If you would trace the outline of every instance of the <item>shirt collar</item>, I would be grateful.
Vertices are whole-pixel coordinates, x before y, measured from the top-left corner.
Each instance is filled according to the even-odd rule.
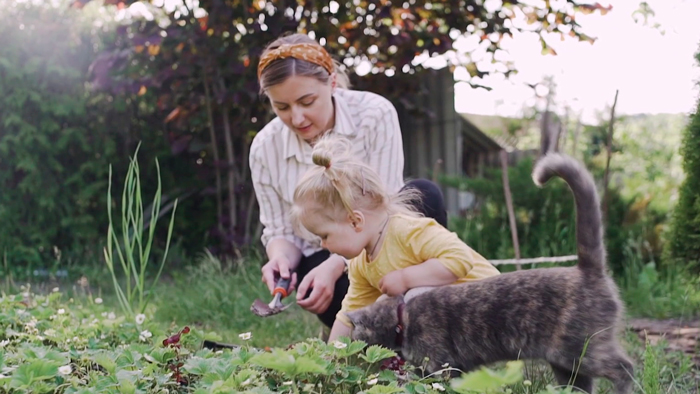
[[[332,133],[349,137],[353,137],[357,132],[351,116],[348,104],[340,92],[342,89],[338,88],[333,95],[335,111],[335,125],[331,132]],[[312,147],[307,143],[301,139],[291,130],[285,124],[284,129],[285,130],[283,148],[284,160],[294,156],[298,162],[311,163],[311,157]]]

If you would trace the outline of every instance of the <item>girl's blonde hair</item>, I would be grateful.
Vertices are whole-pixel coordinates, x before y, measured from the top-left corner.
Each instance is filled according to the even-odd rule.
[[[261,71],[260,80],[260,94],[264,94],[269,87],[282,83],[292,76],[301,76],[312,77],[325,84],[329,82],[330,76],[329,72],[321,66],[302,59],[287,57],[289,58],[278,59],[273,61]],[[291,44],[318,43],[307,35],[299,33],[280,37],[268,45],[263,52],[261,57],[265,55],[268,51],[274,50],[284,44]],[[350,88],[349,78],[338,61],[334,59],[337,87],[346,89]]]
[[[338,220],[345,214],[354,215],[354,210],[371,210],[385,208],[389,214],[401,213],[411,216],[421,216],[416,206],[421,197],[419,191],[413,188],[407,188],[390,197],[376,171],[361,161],[353,158],[350,141],[342,137],[325,135],[314,145],[312,159],[316,166],[307,171],[295,189],[292,208],[290,214],[292,222],[298,231],[305,232],[300,223],[301,216],[311,214],[324,215],[331,220]]]

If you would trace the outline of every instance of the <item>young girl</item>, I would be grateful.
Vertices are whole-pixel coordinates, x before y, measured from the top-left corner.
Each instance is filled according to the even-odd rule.
[[[484,258],[460,240],[456,235],[437,223],[434,219],[422,217],[411,202],[416,196],[413,190],[408,189],[389,197],[375,171],[352,156],[351,143],[343,138],[324,137],[315,145],[312,156],[315,167],[307,172],[295,189],[291,218],[300,232],[320,238],[322,246],[331,252],[350,260],[348,264],[350,285],[327,341],[350,335],[352,327],[345,313],[373,303],[382,293],[392,296],[402,294],[412,288],[424,286],[438,286],[480,279],[500,274],[498,270]]]
[[[349,285],[343,258],[324,249],[316,242],[308,242],[295,235],[292,224],[288,220],[294,189],[303,174],[314,166],[311,158],[313,145],[320,136],[328,134],[342,135],[352,141],[355,157],[368,163],[377,173],[391,195],[404,188],[418,189],[421,193],[421,201],[414,201],[420,211],[443,225],[447,226],[447,217],[442,193],[436,184],[426,179],[420,179],[404,182],[404,157],[402,137],[397,111],[389,100],[374,93],[349,89],[346,76],[325,48],[305,34],[292,34],[281,37],[268,45],[263,52],[258,67],[258,74],[261,91],[268,99],[276,116],[255,136],[250,149],[250,169],[263,227],[261,239],[269,261],[261,268],[262,278],[272,292],[278,277],[291,279],[290,292],[297,288],[297,304],[317,316],[329,329],[333,324]]]

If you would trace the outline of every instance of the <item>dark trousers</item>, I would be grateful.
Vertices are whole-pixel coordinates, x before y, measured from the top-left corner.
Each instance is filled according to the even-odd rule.
[[[424,179],[411,180],[405,184],[404,188],[412,187],[417,189],[421,192],[422,198],[417,207],[420,212],[426,217],[434,218],[442,226],[447,227],[447,215],[445,207],[443,195],[439,187],[431,181]],[[333,325],[336,315],[340,311],[342,302],[349,288],[349,282],[347,274],[343,274],[336,283],[334,293],[333,300],[326,311],[318,315],[323,324],[329,327]],[[322,250],[307,257],[302,256],[297,273],[297,284],[314,268],[321,264],[330,256],[330,252],[326,250]],[[311,292],[310,288],[307,295]]]

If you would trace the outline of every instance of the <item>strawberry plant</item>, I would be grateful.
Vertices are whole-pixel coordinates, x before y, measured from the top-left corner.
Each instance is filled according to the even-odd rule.
[[[482,369],[450,380],[445,372],[423,377],[419,367],[408,365],[394,351],[344,338],[329,344],[317,339],[309,339],[281,348],[257,348],[249,345],[251,333],[240,334],[237,348],[214,351],[202,347],[203,334],[193,327],[163,326],[142,313],[134,318],[117,314],[102,303],[82,304],[72,299],[66,300],[58,290],[46,295],[35,295],[26,290],[18,295],[3,295],[0,300],[0,392],[5,393],[225,393],[437,393],[506,392],[506,386],[522,381],[522,362],[508,363],[503,370]],[[556,393],[549,387],[547,393]]]

